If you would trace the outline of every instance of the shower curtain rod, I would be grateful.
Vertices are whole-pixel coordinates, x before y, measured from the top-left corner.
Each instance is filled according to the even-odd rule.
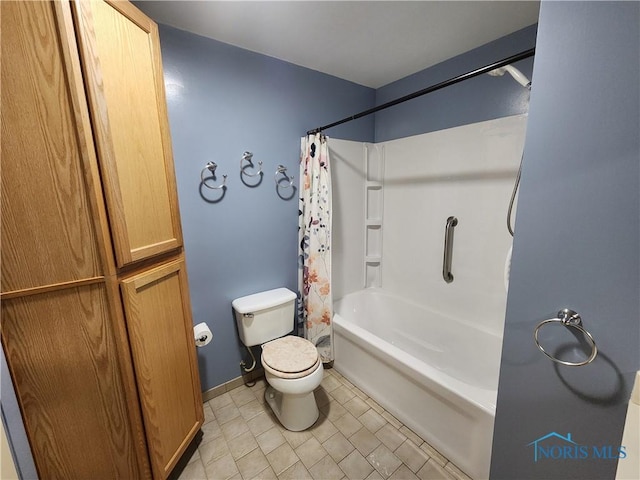
[[[535,55],[535,47],[517,54],[506,58],[481,68],[476,69],[420,90],[383,104],[339,120],[330,124],[307,131],[307,135],[319,133],[325,130],[360,118],[399,104],[427,94],[488,72],[507,65],[530,57]]]

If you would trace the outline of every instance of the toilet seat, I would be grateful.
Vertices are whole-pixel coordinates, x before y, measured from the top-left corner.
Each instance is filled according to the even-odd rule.
[[[316,347],[309,341],[300,337],[290,335],[274,340],[263,345],[262,360],[262,364],[265,370],[275,376],[285,379],[294,379],[304,377],[312,373],[317,369],[321,362]]]

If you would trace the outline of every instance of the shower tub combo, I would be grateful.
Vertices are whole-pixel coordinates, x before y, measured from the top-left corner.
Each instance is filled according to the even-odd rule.
[[[333,239],[334,323],[335,368],[470,476],[478,480],[488,479],[497,394],[505,310],[509,250],[513,241],[505,226],[505,215],[514,186],[526,130],[526,115],[516,115],[374,144],[332,140],[334,195]]]
[[[336,302],[334,320],[335,368],[474,479],[488,478],[501,350],[501,339],[472,325],[429,310],[388,293],[381,289],[371,288],[349,294]]]

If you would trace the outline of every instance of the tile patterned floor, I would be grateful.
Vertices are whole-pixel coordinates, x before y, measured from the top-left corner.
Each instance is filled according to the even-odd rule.
[[[471,480],[467,476],[432,447],[333,369],[327,369],[321,385],[315,392],[321,414],[316,424],[307,431],[290,433],[281,426],[264,400],[265,379],[258,380],[253,387],[241,386],[205,403],[205,421],[202,440],[180,475],[179,480],[273,479],[354,480],[358,479],[377,480],[384,479],[419,480]]]

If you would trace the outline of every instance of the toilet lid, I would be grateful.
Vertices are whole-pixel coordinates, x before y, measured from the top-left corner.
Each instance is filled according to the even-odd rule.
[[[309,341],[300,337],[294,336],[286,336],[267,343],[263,345],[262,358],[262,363],[264,368],[271,373],[282,378],[300,378],[312,372],[318,366],[320,359],[316,347]]]

